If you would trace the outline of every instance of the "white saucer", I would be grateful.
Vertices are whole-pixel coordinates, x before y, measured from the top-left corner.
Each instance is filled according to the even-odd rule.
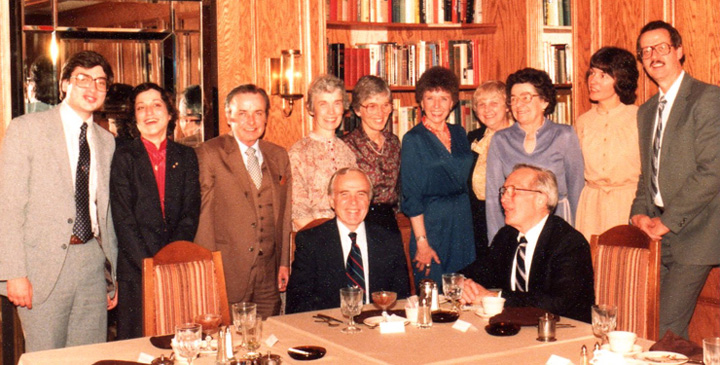
[[[642,346],[635,344],[634,344],[631,350],[632,351],[630,351],[626,353],[622,353],[622,355],[626,356],[630,356],[641,353],[643,350],[642,351]],[[601,346],[601,349],[606,350],[612,351],[609,344],[605,344]]]
[[[484,319],[488,319],[498,314],[487,314],[485,313],[483,308],[481,306],[474,311],[475,315],[476,315]]]
[[[366,326],[373,328],[379,326],[381,322],[384,322],[385,320],[383,316],[373,316],[365,319],[363,322]],[[397,316],[391,316],[387,318],[389,318],[389,322],[404,322],[405,325],[409,325],[410,321],[403,317]]]
[[[678,365],[685,364],[689,360],[687,356],[678,353],[663,351],[646,351],[648,352],[643,352],[634,356],[634,358],[639,360],[644,361],[648,364]]]

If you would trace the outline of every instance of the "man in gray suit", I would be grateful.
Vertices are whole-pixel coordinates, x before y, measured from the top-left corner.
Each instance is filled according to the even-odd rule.
[[[662,239],[661,291],[660,296],[660,336],[669,330],[688,338],[688,326],[699,294],[712,266],[720,263],[720,134],[720,88],[698,81],[683,71],[684,53],[681,36],[674,27],[662,21],[653,21],[644,26],[637,41],[637,56],[647,73],[659,87],[659,92],[640,107],[638,113],[638,123],[642,170],[631,212],[631,221],[654,239]]]
[[[65,98],[60,105],[48,111],[15,118],[9,125],[0,152],[0,211],[3,215],[0,234],[0,293],[17,306],[25,338],[27,352],[106,341],[107,311],[117,304],[117,293],[113,291],[117,244],[109,206],[109,180],[114,141],[112,135],[93,122],[93,112],[101,107],[113,75],[110,65],[99,53],[84,51],[71,56],[63,67],[60,86]]]

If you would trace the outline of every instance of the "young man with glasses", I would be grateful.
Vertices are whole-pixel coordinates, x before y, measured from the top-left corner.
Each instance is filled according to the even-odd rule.
[[[499,190],[501,203],[505,213],[505,226],[495,235],[488,255],[479,258],[460,272],[467,277],[463,292],[463,301],[467,303],[479,302],[484,296],[498,296],[497,292],[485,288],[501,289],[500,295],[505,299],[508,307],[538,307],[558,315],[587,322],[591,320],[590,308],[594,303],[594,277],[589,246],[583,235],[558,216],[552,214],[558,202],[557,182],[554,174],[549,170],[526,164],[517,164]]]
[[[662,240],[662,253],[660,303],[660,336],[669,330],[688,338],[688,325],[693,313],[696,301],[712,265],[720,264],[720,245],[718,241],[718,223],[720,219],[720,108],[720,88],[698,81],[682,70],[685,56],[681,35],[674,27],[662,21],[653,21],[643,27],[637,40],[637,57],[646,72],[659,87],[659,92],[638,109],[638,123],[641,158],[641,174],[631,212],[631,222],[653,238]]]
[[[114,150],[114,136],[93,122],[93,113],[103,105],[107,89],[113,78],[111,67],[102,55],[91,51],[84,51],[71,56],[63,67],[60,86],[64,98],[61,104],[48,111],[26,115],[13,120],[8,127],[0,155],[0,209],[4,217],[0,232],[0,293],[18,307],[28,352],[106,341],[107,311],[117,305],[117,293],[114,289],[114,270],[117,253],[117,245],[109,204],[109,181],[111,160]]]

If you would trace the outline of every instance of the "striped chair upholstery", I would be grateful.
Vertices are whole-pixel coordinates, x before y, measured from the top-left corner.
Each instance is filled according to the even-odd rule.
[[[597,304],[609,304],[618,306],[617,330],[621,330],[634,332],[640,337],[654,340],[658,340],[660,242],[651,240],[646,234],[636,227],[628,225],[621,225],[610,229],[599,236],[593,235],[591,239],[591,248],[595,280],[595,292]]]
[[[144,259],[143,277],[144,334],[147,336],[173,333],[176,324],[192,322],[196,315],[206,313],[220,313],[226,326],[230,322],[226,290],[221,257],[219,252],[212,252],[188,241],[178,241],[167,245],[153,257]]]

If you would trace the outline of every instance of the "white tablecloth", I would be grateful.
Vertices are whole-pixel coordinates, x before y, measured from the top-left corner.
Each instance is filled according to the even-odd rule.
[[[288,358],[287,348],[300,345],[324,346],[327,350],[325,357],[312,363],[381,364],[494,364],[520,365],[544,364],[553,353],[579,363],[581,345],[586,345],[590,351],[597,340],[593,335],[589,324],[563,318],[561,322],[575,325],[575,328],[557,328],[556,342],[546,343],[537,341],[537,327],[523,327],[517,335],[508,337],[493,337],[484,331],[487,321],[468,311],[462,313],[460,319],[472,323],[475,328],[465,333],[452,329],[452,324],[435,324],[431,329],[420,329],[408,324],[405,333],[381,335],[378,328],[373,329],[363,326],[361,333],[350,335],[339,332],[344,326],[330,327],[326,324],[315,322],[312,317],[317,311],[269,318],[264,325],[263,338],[274,335],[280,340],[269,350],[281,356],[285,363],[305,363]],[[110,359],[136,361],[141,352],[156,356],[162,354],[169,355],[171,351],[155,348],[146,337],[130,340],[75,347],[24,354],[20,359],[19,365],[52,364],[91,364],[96,361]],[[203,355],[193,363],[199,365],[214,364],[214,355]],[[339,309],[319,311],[336,318],[343,319]],[[642,339],[637,342],[646,350],[653,343]],[[261,350],[265,354],[269,349],[264,343]],[[235,336],[235,341],[239,343],[239,336]]]

